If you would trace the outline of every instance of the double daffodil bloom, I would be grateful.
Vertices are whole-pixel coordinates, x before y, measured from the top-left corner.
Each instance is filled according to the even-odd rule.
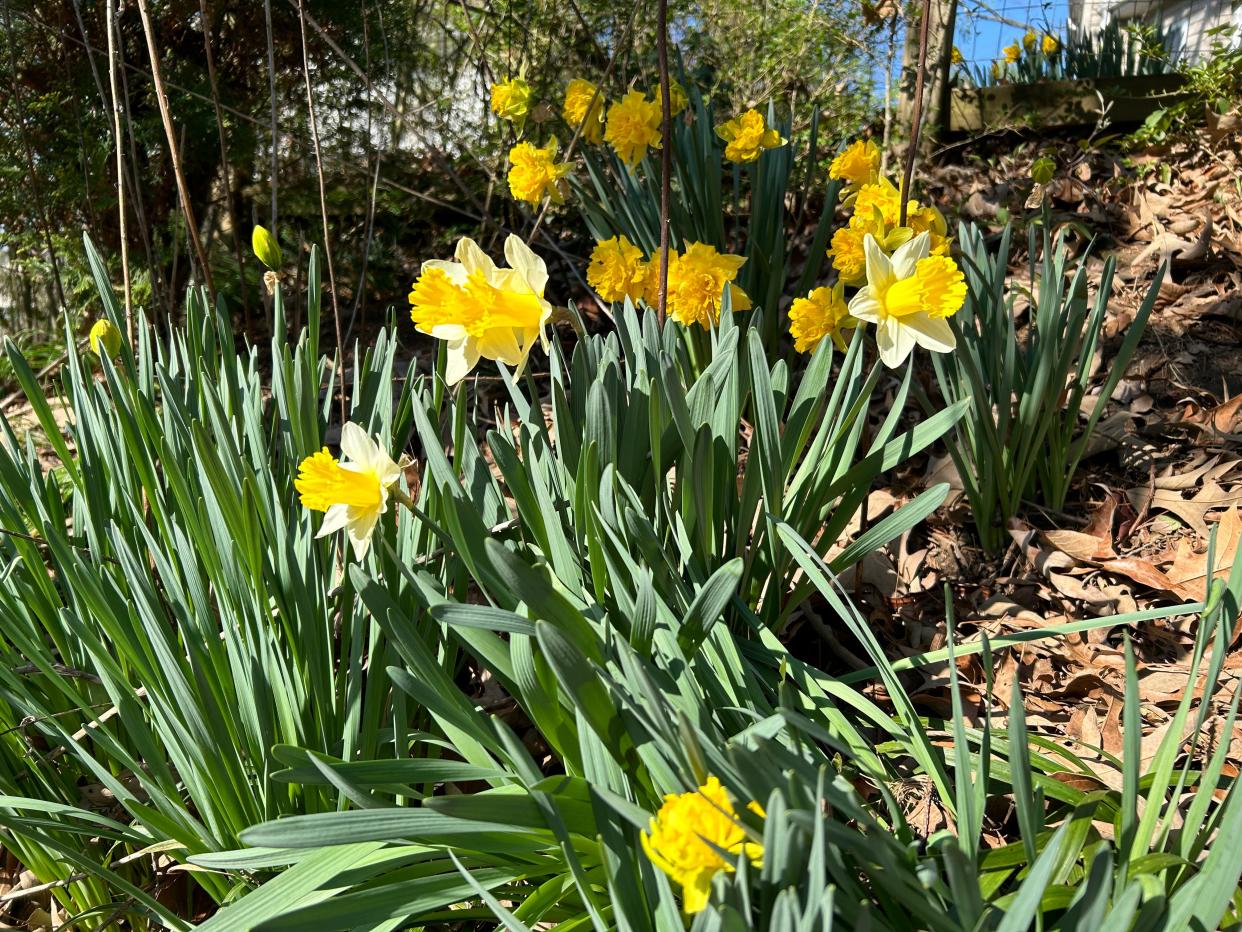
[[[706,783],[695,791],[666,795],[662,805],[641,837],[642,848],[652,863],[682,887],[683,907],[686,914],[697,914],[707,906],[713,877],[720,871],[735,872],[735,867],[717,849],[738,857],[743,856],[758,866],[763,858],[763,845],[747,841],[747,833],[739,819],[727,791],[716,776],[709,776]],[[763,817],[763,809],[753,801],[747,808]]]
[[[564,200],[562,179],[572,170],[568,163],[556,163],[558,145],[554,138],[545,147],[539,148],[528,142],[520,142],[511,149],[509,154],[510,166],[507,179],[511,194],[517,199],[538,206],[546,196],[555,204],[561,204]]]
[[[914,199],[907,200],[907,216],[905,226],[899,225],[901,201],[900,191],[890,180],[881,177],[877,182],[861,185],[846,202],[853,205],[853,212],[847,224],[834,232],[827,254],[839,274],[839,281],[851,286],[861,285],[865,280],[866,265],[863,245],[866,235],[873,235],[885,253],[890,253],[924,231],[930,235],[930,254],[935,255],[948,255],[950,247],[945,220],[935,206],[922,206]]]
[[[636,306],[641,299],[647,299],[649,303],[654,303],[654,293],[659,283],[653,284],[652,266],[647,260],[642,250],[622,234],[597,243],[592,253],[587,272],[587,283],[607,302],[619,302],[629,298]],[[654,277],[659,277],[656,269]]]
[[[533,103],[534,93],[529,84],[520,76],[493,85],[490,94],[491,109],[498,117],[514,123],[521,129]]]
[[[850,315],[843,293],[844,285],[839,282],[834,286],[814,288],[806,297],[795,298],[789,310],[790,332],[795,341],[795,349],[799,352],[812,353],[826,336],[830,338],[836,347],[843,352],[846,348],[844,331],[857,328],[861,322]]]
[[[890,259],[873,236],[867,235],[864,241],[867,283],[851,300],[848,307],[850,315],[862,321],[875,324],[877,344],[882,362],[891,369],[899,366],[917,345],[934,352],[948,352],[956,348],[955,336],[946,319],[956,313],[964,303],[967,291],[963,274],[950,257],[930,255],[930,234],[922,232],[896,250]]]
[[[834,158],[829,168],[829,177],[846,183],[846,194],[854,194],[864,186],[877,183],[880,179],[881,154],[878,145],[872,140],[858,139]]]
[[[670,253],[667,283],[667,311],[673,319],[686,326],[697,324],[707,329],[719,323],[723,294],[728,289],[733,312],[749,310],[752,304],[746,293],[734,282],[742,265],[747,261],[745,257],[720,253],[710,244],[696,242],[688,244],[683,254]],[[658,291],[658,259],[653,264],[650,292]]]
[[[356,559],[365,557],[379,516],[387,511],[390,492],[396,487],[409,460],[393,461],[386,450],[357,424],[349,422],[342,429],[340,446],[344,461],[340,463],[326,448],[302,460],[295,483],[302,504],[309,509],[325,512],[325,517],[316,538],[321,538],[345,528]]]
[[[615,150],[622,161],[631,172],[646,154],[649,148],[661,148],[662,106],[657,102],[649,100],[639,91],[631,90],[608,108],[604,138]]]
[[[776,129],[768,128],[764,117],[758,110],[752,109],[715,128],[716,134],[726,142],[725,156],[727,160],[744,163],[756,161],[762,154],[764,150],[778,147],[785,144],[785,140]]]
[[[459,241],[454,261],[432,260],[423,263],[421,272],[410,293],[411,317],[418,330],[448,343],[446,380],[451,386],[466,376],[483,357],[515,368],[520,373],[536,340],[547,346],[546,327],[553,311],[549,302],[543,298],[548,278],[546,264],[518,237],[510,234],[503,249],[510,268],[500,268],[468,237]]]
[[[606,103],[605,98],[591,82],[580,78],[575,78],[569,82],[565,94],[562,109],[563,116],[568,126],[576,132],[580,130],[584,139],[589,143],[598,145],[602,142],[604,131],[604,114]]]

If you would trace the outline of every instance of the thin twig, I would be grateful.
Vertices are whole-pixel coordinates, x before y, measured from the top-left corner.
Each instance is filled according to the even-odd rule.
[[[333,312],[339,366],[344,370],[344,356],[345,350],[334,271],[334,267],[326,201],[326,192],[311,81],[309,75],[306,23],[302,0],[297,0],[307,104],[315,159],[321,212],[325,254]],[[341,421],[342,425],[347,421],[347,415],[344,383],[342,379],[338,383]]]
[[[583,118],[575,129],[564,156],[566,162],[570,161],[585,130],[587,121],[591,119],[593,110],[597,101],[602,99],[604,87],[608,84],[613,70],[622,50],[627,47],[628,41],[640,3],[635,3],[632,8],[630,17],[608,61],[604,72],[587,107]],[[529,237],[530,241],[538,233],[551,201],[545,199],[537,216]]]
[[[123,112],[125,118],[128,161],[126,166],[128,187],[131,197],[131,203],[146,257],[147,267],[150,271],[150,283],[153,305],[164,305],[170,317],[175,311],[172,282],[166,281],[164,268],[157,263],[141,190],[136,182],[139,174],[139,162],[137,154],[137,137],[133,116],[133,108],[127,74],[131,70],[148,77],[147,73],[127,62],[125,55],[124,37],[118,26],[117,33],[118,44],[116,48],[118,59]],[[152,319],[150,326],[155,326]]]
[[[671,138],[671,98],[668,65],[668,9],[667,0],[658,0],[657,11],[657,45],[662,113],[661,193],[660,200],[660,269],[657,317],[658,323],[662,326],[666,319],[669,258],[669,228],[672,145]]]
[[[124,178],[125,172],[121,127],[121,112],[116,61],[116,0],[106,0],[106,20],[108,52],[108,63],[116,169],[116,180],[117,202],[127,337],[132,347],[135,339],[132,304],[132,294],[128,252]]]
[[[234,202],[231,179],[231,171],[225,134],[225,125],[221,108],[211,38],[211,21],[206,0],[199,0],[205,57],[216,123],[220,151],[223,192],[233,232],[235,259],[237,263],[245,331],[249,334],[251,323],[248,290],[245,286],[245,266],[239,221]]]
[[[183,169],[166,93],[163,86],[160,64],[148,8],[147,0],[137,0],[146,39],[158,104],[169,148],[174,173],[188,230],[188,234],[210,296],[214,304],[215,291],[207,258],[202,245]]]
[[[272,235],[276,236],[278,213],[277,201],[278,181],[278,127],[274,61],[274,43],[270,0],[264,0],[264,14],[265,20],[270,112],[270,140],[271,144],[270,167],[270,228]]]

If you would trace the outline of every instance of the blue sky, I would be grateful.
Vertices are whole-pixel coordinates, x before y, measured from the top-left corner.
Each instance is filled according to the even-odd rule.
[[[1001,56],[1002,48],[1021,38],[1025,30],[1017,27],[996,22],[981,5],[960,4],[958,10],[954,41],[969,64],[987,64]],[[1022,23],[1028,23],[1035,27],[1050,26],[1055,33],[1061,33],[1068,16],[1068,0],[1031,0],[1024,2],[1008,2],[988,3],[988,7],[1002,18]]]

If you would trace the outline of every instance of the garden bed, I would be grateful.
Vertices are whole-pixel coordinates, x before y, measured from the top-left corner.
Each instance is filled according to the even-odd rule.
[[[1010,84],[988,87],[954,87],[951,92],[949,130],[954,133],[970,133],[1015,127],[1038,127],[1045,129],[1094,124],[1106,114],[1113,123],[1140,123],[1159,107],[1167,106],[1179,98],[1184,79],[1180,74],[1057,81],[1029,84]]]

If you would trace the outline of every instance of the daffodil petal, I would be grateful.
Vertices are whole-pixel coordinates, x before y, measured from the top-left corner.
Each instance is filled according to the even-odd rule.
[[[911,330],[918,345],[928,350],[942,353],[952,351],[957,344],[950,325],[946,318],[934,318],[924,313],[917,313],[906,318],[901,322]]]
[[[930,255],[930,235],[924,232],[919,234],[900,247],[893,253],[891,265],[895,278],[904,279],[914,275],[918,261]]]
[[[504,254],[510,267],[520,273],[531,290],[541,298],[544,293],[548,279],[546,264],[529,247],[520,237],[511,234],[507,237],[504,247]]]
[[[470,373],[480,358],[477,342],[474,338],[467,337],[455,342],[449,342],[446,348],[446,370],[445,377],[448,385],[453,386]]]

